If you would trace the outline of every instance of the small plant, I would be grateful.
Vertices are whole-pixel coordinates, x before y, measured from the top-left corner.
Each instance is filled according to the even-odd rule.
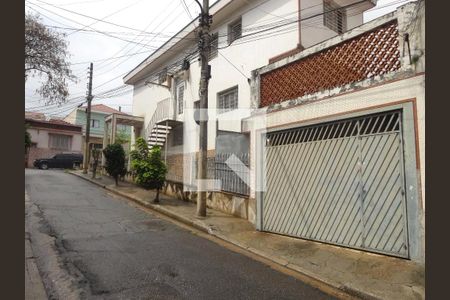
[[[92,151],[93,164],[92,169],[92,178],[95,179],[96,175],[96,173],[99,162],[101,155],[101,151],[99,149],[93,148]]]
[[[105,170],[106,168],[107,173],[115,179],[115,185],[118,186],[118,180],[120,176],[124,176],[126,174],[125,161],[125,153],[123,147],[119,144],[110,144],[102,151],[105,156],[106,162]]]
[[[25,154],[26,154],[28,150],[31,146],[32,142],[31,140],[31,136],[29,132],[27,130],[28,127],[25,123]]]
[[[159,193],[164,184],[167,168],[161,157],[161,150],[159,146],[153,146],[150,150],[144,138],[141,137],[136,140],[135,146],[136,150],[131,151],[130,155],[132,160],[131,163],[132,168],[135,174],[135,179],[136,183],[146,189],[156,189],[156,196],[154,200],[155,204],[159,202]]]

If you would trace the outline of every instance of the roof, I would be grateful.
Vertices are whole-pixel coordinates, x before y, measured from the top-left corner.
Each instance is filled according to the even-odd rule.
[[[45,120],[46,118],[44,113],[39,112],[25,111],[25,118],[32,119],[41,120]]]
[[[195,33],[199,26],[198,17],[194,19],[154,51],[146,58],[131,70],[122,78],[125,84],[133,85],[140,80],[142,80],[150,72],[154,72],[159,69],[163,69],[163,60],[170,60],[170,59],[186,50],[190,40],[196,40]],[[209,6],[209,12],[213,17],[214,22],[211,26],[212,31],[215,25],[227,21],[228,16],[240,10],[244,5],[248,5],[252,1],[246,0],[219,0]],[[378,0],[365,0],[367,4],[370,4],[370,8],[375,6]],[[347,2],[344,0],[335,0],[338,2]],[[262,3],[269,2],[267,0]]]
[[[118,114],[128,115],[128,114],[115,109],[110,107],[103,104],[98,104],[94,105],[91,105],[91,112],[97,112],[109,114],[115,113]],[[80,109],[84,109],[88,107],[86,106],[82,106],[84,107],[80,107]]]
[[[47,121],[43,120],[39,120],[30,118],[25,118],[25,123],[35,127],[51,128],[56,129],[60,129],[72,131],[81,132],[83,126],[79,125],[75,125],[58,119],[52,119]]]
[[[182,52],[182,50],[186,48],[179,45],[182,43],[187,43],[189,39],[185,39],[190,35],[195,35],[195,31],[198,27],[198,17],[196,17],[179,31],[165,42],[159,48],[154,51],[146,58],[140,63],[127,73],[123,78],[124,84],[132,84],[133,79],[142,71],[163,55],[171,52],[172,54],[178,51]],[[209,8],[209,12],[216,20],[218,11],[223,12],[223,8],[229,6],[229,4],[247,4],[248,0],[219,0],[211,4]],[[233,12],[236,8],[231,7],[230,11]]]

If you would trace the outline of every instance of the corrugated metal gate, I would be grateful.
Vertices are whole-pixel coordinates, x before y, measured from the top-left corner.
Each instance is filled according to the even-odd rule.
[[[262,204],[262,230],[278,233],[408,258],[408,248],[402,140],[401,111],[391,111],[357,118],[268,133],[266,143],[266,189]]]

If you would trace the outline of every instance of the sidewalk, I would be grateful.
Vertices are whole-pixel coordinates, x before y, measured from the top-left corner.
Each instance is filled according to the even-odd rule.
[[[153,204],[154,192],[145,190],[127,182],[120,182],[118,187],[114,187],[114,181],[108,176],[93,180],[88,176],[78,171],[72,171],[71,174],[78,176],[138,203],[212,235],[299,273],[321,283],[358,298],[367,299],[425,299],[425,267],[406,260],[304,240],[268,233],[256,231],[250,222],[209,208],[206,219],[199,219],[195,217],[196,205],[190,202],[185,202],[160,193],[160,204]]]
[[[38,270],[30,243],[29,234],[26,228],[25,235],[25,300],[35,300],[48,299],[44,287],[41,277]],[[29,205],[29,201],[28,196],[25,191],[25,206]]]

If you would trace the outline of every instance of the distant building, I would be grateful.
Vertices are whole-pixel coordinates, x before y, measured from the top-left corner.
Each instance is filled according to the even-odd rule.
[[[91,146],[89,147],[94,147],[100,149],[103,147],[103,139],[105,131],[105,118],[110,115],[113,114],[129,115],[125,113],[110,107],[103,104],[91,105],[91,107],[90,137],[89,142]],[[87,107],[83,106],[75,109],[68,115],[63,120],[69,123],[79,125],[82,127],[83,143],[83,147],[84,149],[84,144],[86,128],[86,111]],[[122,134],[128,137],[132,136],[131,135],[131,127],[127,125],[120,125],[119,123],[117,130]]]
[[[38,112],[34,112],[26,111],[25,114],[25,118],[29,119],[42,120],[46,120],[45,114],[43,113]]]
[[[33,167],[33,160],[41,158],[49,158],[56,154],[65,152],[72,153],[82,153],[82,130],[81,126],[71,124],[61,120],[50,120],[48,121],[40,119],[38,114],[36,119],[28,117],[26,112],[25,123],[28,127],[27,131],[30,133],[32,143],[26,158],[26,167]],[[32,114],[28,114],[29,117]]]

